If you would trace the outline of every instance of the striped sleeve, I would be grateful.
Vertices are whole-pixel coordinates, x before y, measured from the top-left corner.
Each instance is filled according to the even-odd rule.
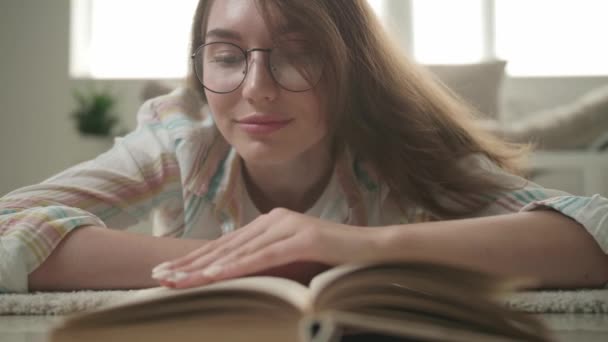
[[[530,211],[540,209],[551,209],[559,212],[573,219],[581,224],[594,238],[603,251],[608,254],[608,199],[597,194],[590,197],[576,196],[569,195],[549,197],[545,199],[540,199],[527,203],[520,211]]]
[[[166,127],[174,122],[170,120],[162,121],[149,119],[140,121],[137,129],[123,138],[117,138],[113,148],[94,159],[72,167],[41,183],[16,190],[0,199],[0,292],[24,292],[28,291],[27,276],[42,263],[65,236],[75,228],[91,225],[121,229],[130,226],[147,217],[152,210],[165,202],[182,200],[181,177],[175,154],[175,144]]]
[[[608,199],[597,194],[589,197],[572,195],[562,191],[544,188],[539,185],[503,171],[486,163],[483,168],[490,171],[503,182],[508,185],[513,185],[513,190],[491,195],[487,195],[477,199],[490,204],[475,216],[485,216],[539,210],[554,210],[577,221],[592,235],[604,252],[608,254]]]

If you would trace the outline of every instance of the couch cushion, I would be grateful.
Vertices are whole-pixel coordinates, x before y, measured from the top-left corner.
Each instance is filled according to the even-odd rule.
[[[429,70],[438,77],[440,81],[463,99],[478,110],[483,118],[492,119],[498,119],[501,94],[501,89],[506,62],[500,60],[467,64],[441,64],[425,65]]]
[[[590,91],[570,103],[536,112],[530,114],[517,121],[501,124],[488,122],[484,123],[490,131],[510,141],[517,142],[534,142],[539,149],[553,150],[574,149],[606,150],[608,146],[608,84]]]

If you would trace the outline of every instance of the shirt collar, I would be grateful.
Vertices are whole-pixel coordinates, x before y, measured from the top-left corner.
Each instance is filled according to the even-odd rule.
[[[237,229],[242,225],[243,210],[240,195],[244,188],[242,177],[242,160],[234,148],[229,145],[219,133],[209,147],[198,153],[185,182],[190,191],[197,195],[205,198],[208,202],[213,204],[213,212],[219,222],[222,222],[222,229],[224,233]],[[379,186],[373,173],[369,169],[355,159],[347,149],[336,161],[333,178],[339,183],[336,207],[336,220],[342,223],[363,226],[368,224],[367,202],[365,197],[372,192],[378,191]]]

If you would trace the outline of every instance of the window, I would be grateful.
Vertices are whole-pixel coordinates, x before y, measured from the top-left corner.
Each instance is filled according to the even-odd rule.
[[[71,34],[71,53],[70,72],[72,77],[81,78],[109,79],[138,78],[148,79],[181,78],[187,73],[189,40],[192,19],[198,0],[71,0],[72,13]],[[382,12],[382,0],[368,0],[376,12]]]
[[[521,75],[559,75],[564,76],[608,74],[608,46],[605,42],[608,25],[606,18],[608,11],[608,2],[593,0],[537,0],[531,1],[495,0],[496,46],[496,56],[509,61],[509,73]]]
[[[608,75],[608,51],[603,36],[608,30],[608,21],[604,17],[608,10],[608,1],[595,0],[367,0],[383,20],[399,26],[394,29],[402,35],[399,39],[418,61],[425,63],[464,63],[496,58],[508,60],[507,73],[516,76],[561,76]],[[188,43],[191,20],[197,0],[72,0],[72,33],[71,74],[75,77],[108,78],[179,78],[186,74]]]
[[[608,49],[603,41],[608,30],[608,21],[604,19],[608,10],[608,2],[593,0],[536,0],[532,1],[516,0],[411,0],[412,38],[412,51],[415,58],[424,63],[462,63],[495,58],[503,59],[508,61],[507,73],[517,76],[563,76],[608,75]],[[402,18],[400,22],[406,22],[409,18]],[[402,0],[384,0],[389,2]]]
[[[435,0],[421,0],[412,2],[412,19],[414,50],[414,57],[418,60],[428,63],[436,64],[447,63],[461,63],[474,62],[480,60],[484,57],[483,45],[482,0],[455,1]]]
[[[384,4],[384,0],[367,0],[370,5],[374,11],[378,16],[382,18],[384,17],[386,13]]]
[[[99,78],[177,78],[186,75],[191,21],[198,0],[181,0],[177,1],[161,0],[72,0],[72,46],[70,71],[73,77]]]

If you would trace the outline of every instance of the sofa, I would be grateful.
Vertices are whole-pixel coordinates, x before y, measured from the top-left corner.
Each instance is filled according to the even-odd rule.
[[[509,142],[533,144],[534,150],[528,164],[528,177],[538,183],[547,187],[562,189],[574,194],[589,195],[599,193],[608,196],[608,84],[593,89],[581,95],[568,103],[538,110],[532,110],[514,119],[504,112],[503,99],[503,84],[507,62],[498,60],[471,64],[451,65],[425,65],[436,77],[437,81],[443,84],[479,111],[479,124],[487,130]]]

